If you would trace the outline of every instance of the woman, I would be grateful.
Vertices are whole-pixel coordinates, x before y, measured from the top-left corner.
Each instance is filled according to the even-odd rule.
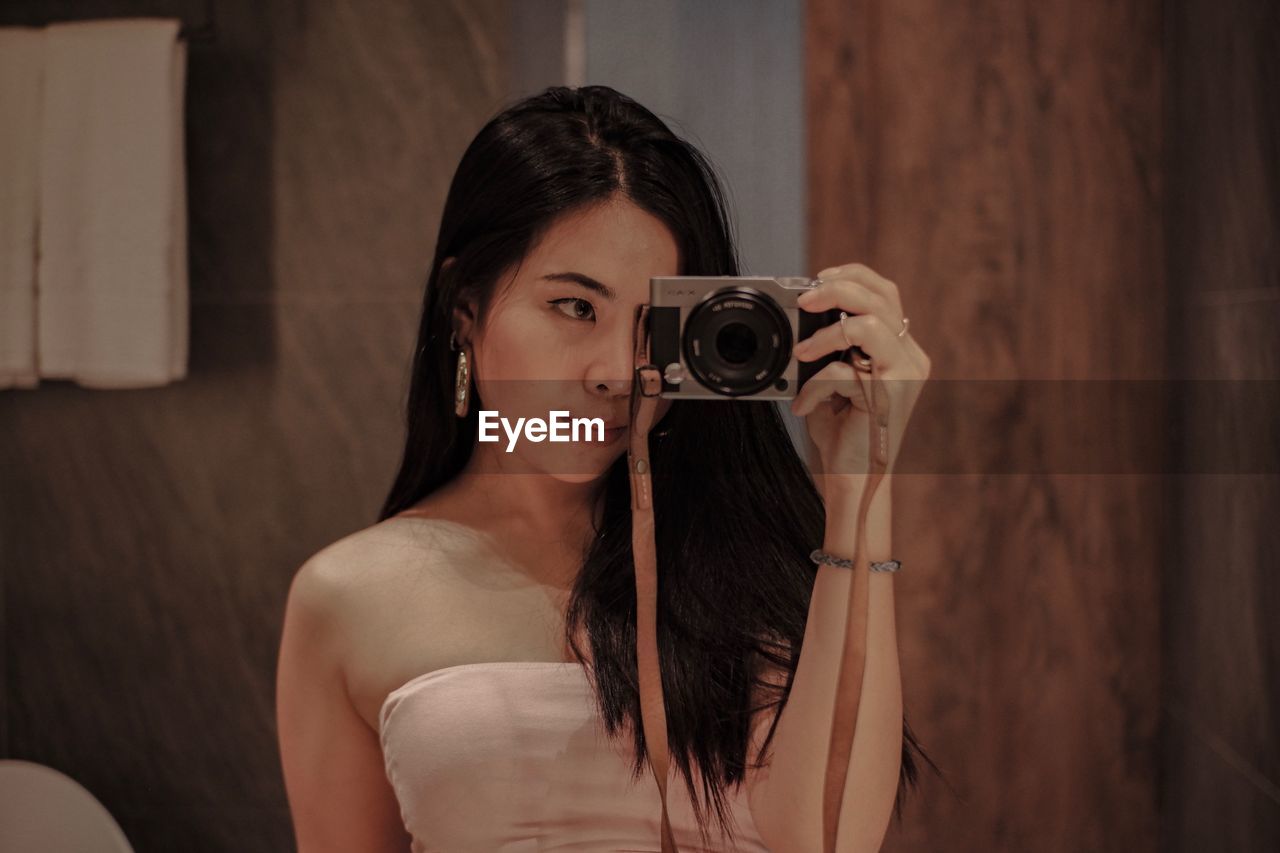
[[[463,156],[447,197],[426,292],[408,399],[408,435],[400,470],[376,524],[324,548],[299,569],[289,593],[279,663],[277,710],[285,779],[300,851],[444,850],[657,850],[658,792],[646,768],[635,671],[635,589],[626,455],[635,307],[648,301],[650,276],[739,274],[737,257],[718,180],[703,156],[646,109],[609,87],[553,88],[509,107],[483,127]],[[850,571],[809,561],[815,546],[850,553],[866,415],[846,399],[856,394],[849,363],[826,366],[793,401],[825,463],[811,479],[772,402],[661,400],[650,438],[660,583],[658,628],[671,759],[686,785],[669,788],[670,821],[681,850],[820,850],[822,770],[830,728]],[[916,768],[901,707],[890,573],[871,578],[866,674],[840,826],[841,849],[875,849]],[[806,310],[844,309],[853,317],[813,335],[805,360],[858,343],[887,378],[924,379],[929,359],[908,335],[896,286],[859,264],[827,269]],[[510,423],[562,411],[612,427],[597,441],[480,440],[480,412],[497,412]],[[888,559],[888,477],[873,501],[865,552],[874,560]],[[897,383],[890,447],[897,447],[919,383]]]

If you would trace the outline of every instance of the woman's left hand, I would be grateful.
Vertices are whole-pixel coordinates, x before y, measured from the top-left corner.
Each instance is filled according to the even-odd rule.
[[[869,455],[870,417],[865,394],[873,394],[877,410],[888,409],[886,474],[891,473],[909,417],[930,372],[931,361],[909,332],[899,335],[904,329],[904,315],[898,285],[862,264],[854,263],[825,269],[818,274],[821,283],[801,296],[798,305],[807,312],[820,312],[835,308],[851,315],[842,322],[823,327],[795,347],[796,358],[808,362],[856,344],[872,359],[872,373],[857,373],[848,359],[831,362],[807,380],[790,407],[794,414],[804,416],[808,432],[821,454],[823,481],[848,476],[852,482],[863,478],[871,471]]]

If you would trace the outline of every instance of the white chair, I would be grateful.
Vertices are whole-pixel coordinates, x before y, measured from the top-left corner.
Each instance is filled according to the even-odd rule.
[[[135,853],[117,822],[100,802],[86,789],[72,778],[50,767],[22,760],[0,760],[0,850],[4,853]]]

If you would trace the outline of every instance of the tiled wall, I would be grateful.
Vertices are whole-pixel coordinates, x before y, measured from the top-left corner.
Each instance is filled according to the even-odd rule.
[[[324,544],[374,522],[401,453],[401,413],[418,312],[448,181],[467,142],[506,95],[506,2],[430,3],[395,0],[370,7],[355,0],[317,3],[216,0],[216,40],[191,45],[186,113],[192,297],[190,377],[167,387],[130,391],[91,391],[60,380],[0,395],[0,478],[3,484],[3,706],[0,755],[46,763],[76,778],[105,803],[139,851],[282,851],[293,846],[274,731],[274,674],[285,595],[296,567]],[[138,4],[119,2],[59,6],[64,17],[136,14]],[[9,3],[2,23],[35,23],[49,18],[42,3]],[[176,10],[200,24],[202,3]]]

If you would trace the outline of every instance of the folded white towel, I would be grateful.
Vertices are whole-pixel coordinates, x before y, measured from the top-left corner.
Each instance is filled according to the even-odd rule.
[[[142,18],[52,24],[47,27],[44,96],[40,136],[41,158],[37,331],[40,376],[69,379],[93,388],[127,388],[160,385],[186,376],[188,329],[188,291],[183,114],[186,67],[185,44],[178,40],[178,20]]]
[[[45,47],[45,31],[37,28],[0,27],[0,388],[33,388],[38,386],[35,340],[35,277],[41,89]]]

